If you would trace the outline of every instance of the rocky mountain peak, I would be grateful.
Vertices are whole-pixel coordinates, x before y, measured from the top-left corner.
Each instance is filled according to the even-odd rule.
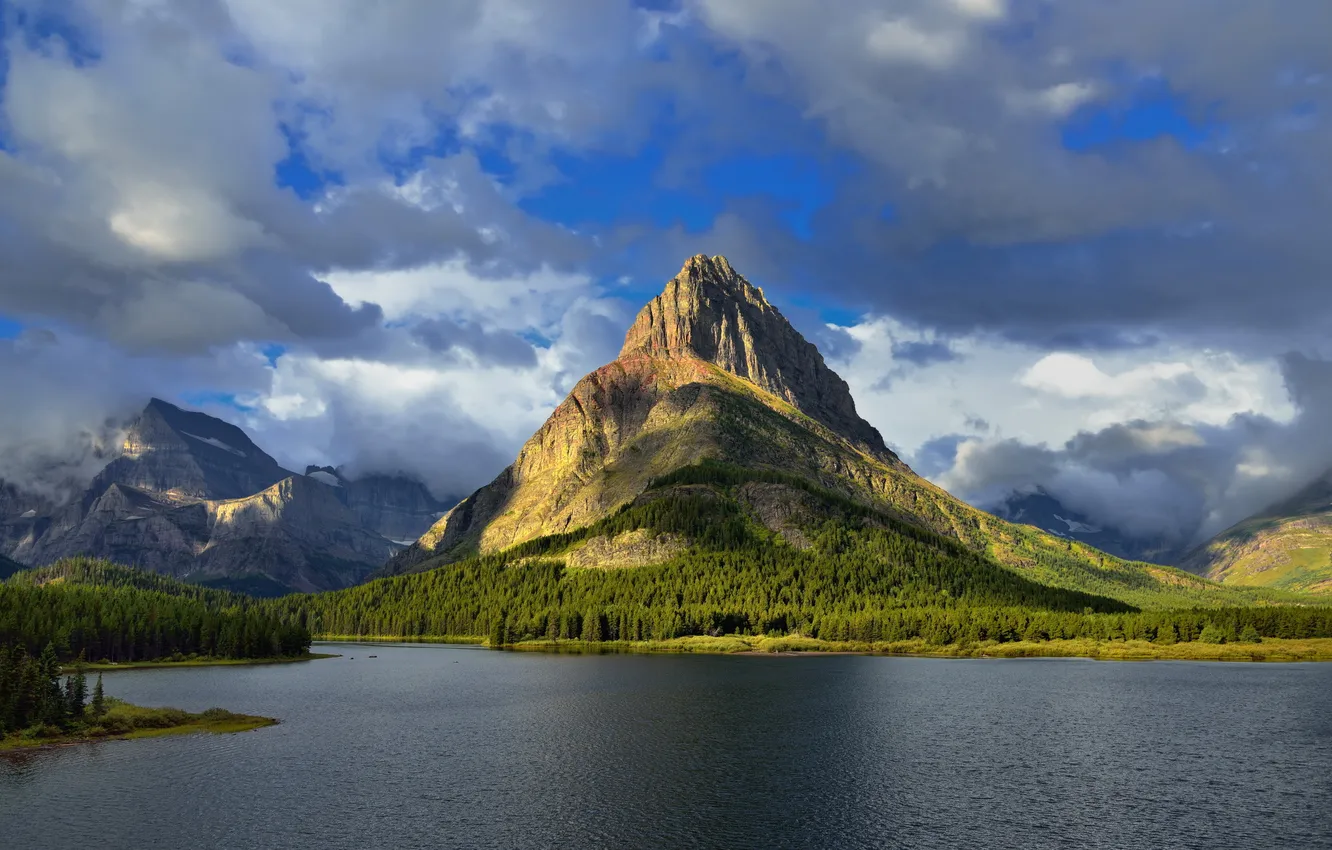
[[[761,290],[736,272],[724,256],[709,257],[699,254],[688,259],[679,273],[666,284],[663,292],[644,307],[629,330],[620,353],[621,360],[639,357],[704,360],[773,394],[837,432],[876,453],[888,453],[880,434],[857,414],[848,385],[826,365],[817,348],[806,340],[766,298]]]
[[[203,413],[185,410],[154,397],[127,430],[120,455],[99,474],[93,488],[98,493],[114,482],[185,499],[229,499],[245,497],[292,475],[253,443],[239,427]]]

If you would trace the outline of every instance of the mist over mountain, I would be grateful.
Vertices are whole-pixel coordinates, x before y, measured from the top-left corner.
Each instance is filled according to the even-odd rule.
[[[40,565],[75,556],[99,557],[198,582],[263,594],[331,589],[357,583],[430,526],[448,506],[435,500],[419,480],[400,476],[374,475],[348,479],[340,470],[312,468],[303,476],[283,468],[236,425],[153,398],[123,429],[120,444],[86,485],[70,478],[70,495],[43,498],[41,471],[33,488],[21,481],[0,483],[0,552],[27,565]]]
[[[1081,432],[1057,448],[1011,440],[959,440],[951,457],[935,477],[944,486],[987,508],[1000,506],[1014,495],[1042,491],[1091,522],[1145,545],[1164,540],[1172,550],[1184,552],[1240,521],[1294,496],[1332,469],[1332,434],[1325,424],[1332,416],[1332,364],[1300,355],[1289,355],[1282,359],[1283,378],[1295,412],[1286,422],[1251,414],[1236,415],[1223,425],[1209,426],[1171,421],[1137,421],[1109,426],[1097,432]]]

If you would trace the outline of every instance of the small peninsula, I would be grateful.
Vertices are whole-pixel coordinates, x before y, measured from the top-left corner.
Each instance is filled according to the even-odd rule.
[[[71,674],[64,676],[55,646],[49,643],[40,655],[30,656],[22,645],[0,646],[0,753],[100,740],[153,737],[172,734],[240,732],[277,724],[274,718],[238,714],[214,707],[196,715],[176,708],[145,708],[105,695],[101,674],[90,691],[82,664]]]
[[[175,708],[152,708],[139,706],[107,697],[103,716],[90,716],[64,726],[36,725],[0,738],[0,756],[24,751],[100,741],[145,738],[171,735],[209,733],[215,734],[243,732],[275,725],[280,721],[274,718],[233,713],[222,708],[212,708],[200,713],[191,713]]]

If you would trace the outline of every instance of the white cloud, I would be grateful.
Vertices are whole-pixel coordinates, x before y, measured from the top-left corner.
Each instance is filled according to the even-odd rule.
[[[879,21],[873,25],[866,37],[867,48],[875,58],[888,61],[900,61],[940,70],[952,65],[965,46],[965,35],[958,31],[926,31],[907,19],[896,18]]]
[[[560,273],[545,266],[525,275],[484,277],[469,269],[465,260],[459,258],[414,268],[389,271],[334,271],[324,277],[337,294],[350,303],[374,303],[380,306],[389,320],[400,320],[412,316],[467,315],[494,327],[509,329],[543,329],[557,323],[574,300],[592,293],[592,282],[587,275]]]
[[[1056,118],[1064,118],[1081,106],[1095,99],[1101,90],[1101,86],[1093,81],[1075,81],[1058,83],[1039,90],[1011,90],[1004,95],[1009,108],[1019,112],[1040,112]]]
[[[1057,445],[1085,430],[1097,430],[1121,421],[1166,419],[1183,424],[1223,425],[1237,414],[1254,413],[1289,422],[1295,412],[1276,363],[1263,359],[1245,360],[1234,355],[1162,345],[1095,356],[1062,352],[1051,353],[982,335],[947,340],[952,358],[919,365],[902,360],[894,351],[912,343],[937,341],[933,334],[884,318],[873,318],[844,330],[861,345],[851,357],[831,363],[851,385],[860,412],[909,457],[930,439],[950,434],[975,433],[975,423],[981,419],[990,426],[989,439],[1016,438],[1028,443]]]

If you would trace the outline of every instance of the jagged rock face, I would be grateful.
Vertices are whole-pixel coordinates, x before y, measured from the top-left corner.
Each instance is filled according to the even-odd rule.
[[[44,516],[54,511],[56,503],[46,496],[26,490],[11,482],[0,479],[0,520],[16,517],[26,517]]]
[[[679,274],[668,282],[663,292],[642,309],[628,332],[619,356],[620,361],[641,357],[660,359],[693,359],[709,362],[784,400],[836,432],[874,452],[887,453],[881,434],[857,414],[848,385],[826,365],[818,349],[802,337],[764,296],[763,292],[733,270],[726,258],[697,255],[687,261]]]
[[[390,540],[410,544],[428,530],[456,500],[446,503],[436,499],[420,481],[401,475],[372,474],[349,480],[337,468],[309,466],[305,475],[340,489],[339,496],[345,505],[355,513],[363,525]]]
[[[114,482],[149,491],[177,500],[221,499],[241,498],[267,488],[292,474],[256,446],[241,429],[205,414],[183,410],[159,399],[153,399],[131,426],[124,440],[121,456],[111,462],[95,480],[92,489],[100,491]]]

